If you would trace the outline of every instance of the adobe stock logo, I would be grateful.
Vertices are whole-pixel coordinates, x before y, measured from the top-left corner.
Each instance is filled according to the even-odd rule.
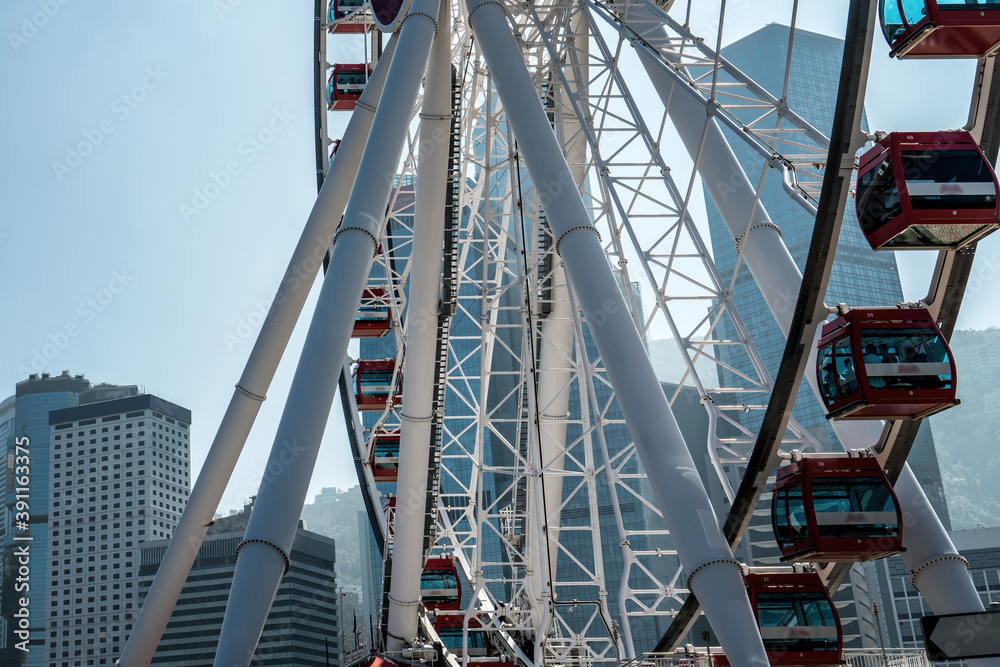
[[[8,31],[7,36],[11,47],[15,54],[39,33],[61,10],[62,6],[68,5],[71,0],[40,0],[36,5],[41,9],[30,16],[23,16],[19,32]]]
[[[249,135],[237,146],[237,154],[243,159],[239,160],[233,159],[228,161],[217,171],[209,171],[207,180],[201,185],[192,189],[192,199],[179,203],[178,212],[185,223],[189,223],[209,206],[210,202],[218,197],[232,182],[234,178],[242,173],[244,166],[255,160],[259,154],[265,150],[291,123],[295,116],[284,107],[280,109],[273,109],[271,119],[256,132]]]
[[[104,140],[106,136],[114,132],[117,127],[110,117],[106,117],[97,123],[97,128],[85,128],[82,132],[83,138],[74,145],[65,145],[66,152],[63,162],[53,161],[51,166],[58,181],[62,182],[65,176],[73,172]],[[157,66],[147,66],[143,77],[139,83],[113,101],[110,106],[110,110],[120,122],[126,120],[132,113],[168,75]]]
[[[48,333],[46,342],[32,350],[32,358],[28,364],[19,364],[17,370],[20,375],[25,377],[30,374],[42,371],[66,349],[72,340],[81,334],[86,326],[93,322],[100,313],[104,312],[129,285],[135,278],[129,273],[127,268],[123,267],[119,270],[113,270],[109,281],[94,294],[79,303],[76,308],[76,318],[69,319],[61,328]]]

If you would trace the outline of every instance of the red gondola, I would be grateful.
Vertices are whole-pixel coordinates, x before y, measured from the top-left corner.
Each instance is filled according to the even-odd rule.
[[[328,27],[331,32],[336,34],[351,33],[361,33],[365,32],[366,13],[362,10],[366,0],[331,0],[329,8],[328,21]]]
[[[835,607],[818,574],[811,573],[749,574],[743,578],[758,624],[770,667],[812,667],[840,665],[842,658],[842,628]],[[713,664],[721,667],[732,664],[725,656],[713,656]]]
[[[452,615],[439,615],[434,618],[435,629],[443,645],[453,654],[461,658],[467,654],[470,658],[468,667],[514,667],[514,663],[492,660],[488,662],[474,660],[475,657],[495,658],[497,653],[491,643],[488,634],[483,628],[482,624],[477,618],[470,618],[468,624],[468,637],[467,644],[468,650],[463,649],[464,642],[463,617]]]
[[[891,48],[890,55],[899,58],[978,58],[994,54],[1000,46],[1000,2],[984,0],[881,0],[879,14],[883,33]]]
[[[421,593],[421,600],[425,608],[431,610],[460,610],[461,598],[461,588],[458,575],[458,571],[453,561],[449,558],[429,558],[426,562],[422,571],[420,587]]]
[[[881,558],[900,552],[902,540],[902,517],[896,497],[884,472],[875,458],[804,458],[778,470],[771,503],[772,526],[784,561],[859,562]]]
[[[400,444],[400,432],[398,427],[393,430],[383,429],[376,433],[373,439],[371,458],[371,465],[373,476],[376,482],[385,483],[396,483],[398,475],[399,452]]]
[[[331,74],[328,82],[327,99],[330,110],[353,110],[364,89],[372,70],[364,64],[336,64]]]
[[[968,132],[909,133],[895,132],[889,134],[860,158],[855,204],[858,221],[871,247],[876,250],[944,248],[960,248],[996,230],[1000,221],[1000,184],[986,157]]]
[[[949,348],[940,330],[926,309],[856,309],[847,313],[824,325],[819,343],[816,369],[820,390],[829,411],[827,419],[906,419],[923,418],[958,404],[956,396],[956,367]]]
[[[391,315],[386,291],[381,288],[364,288],[359,308],[352,331],[352,338],[378,338],[383,336],[391,329]]]
[[[400,407],[402,400],[401,377],[397,388],[393,386],[393,374],[395,370],[395,361],[391,360],[373,361],[363,360],[358,362],[353,375],[355,383],[355,392],[356,400],[359,411],[380,411],[385,409],[387,402],[392,395],[393,407]]]

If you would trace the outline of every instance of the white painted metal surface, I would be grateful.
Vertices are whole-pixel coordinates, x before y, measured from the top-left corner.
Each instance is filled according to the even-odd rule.
[[[441,0],[437,18],[437,32],[431,48],[421,111],[419,150],[405,355],[402,421],[395,529],[387,627],[389,652],[401,650],[416,639],[423,553],[425,501],[428,490],[428,471],[435,378],[434,373],[438,313],[441,294],[442,260],[446,186],[451,119],[451,47],[450,10],[448,0]]]

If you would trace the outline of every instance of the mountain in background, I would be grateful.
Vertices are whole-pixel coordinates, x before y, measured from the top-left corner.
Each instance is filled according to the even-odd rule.
[[[360,486],[355,486],[345,491],[335,488],[324,488],[312,504],[306,504],[303,508],[301,518],[305,521],[306,529],[333,538],[336,544],[336,574],[338,587],[360,590],[362,585],[357,512],[365,510]]]
[[[985,527],[1000,526],[1000,450],[1000,381],[1000,328],[992,327],[985,330],[955,330],[950,345],[957,364],[957,394],[962,404],[935,415],[928,420],[932,429],[953,528]]]

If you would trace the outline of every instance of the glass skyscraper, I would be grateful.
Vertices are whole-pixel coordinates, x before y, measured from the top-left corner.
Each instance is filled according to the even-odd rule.
[[[893,252],[873,252],[859,229],[852,203],[848,202],[825,302],[853,306],[893,306],[904,299]],[[788,106],[826,135],[832,126],[843,53],[843,40],[798,29],[795,33],[788,83]],[[746,142],[727,130],[727,138],[750,181],[757,184],[764,169],[769,169],[759,196],[761,203],[781,232],[784,242],[801,271],[804,267],[813,229],[813,218],[783,192],[780,174],[766,167],[763,160]],[[777,98],[781,96],[785,77],[790,27],[771,24],[723,49],[723,56]],[[786,342],[749,271],[741,270],[735,283],[734,300],[772,377],[776,376]],[[848,581],[854,589],[854,614],[849,611],[844,588],[836,599],[845,624],[845,646],[873,645],[874,627],[870,612],[871,600],[878,596],[870,567],[855,566]],[[914,444],[908,460],[944,525],[950,527],[941,478],[929,425],[925,423]],[[710,234],[715,262],[724,277],[731,276],[739,260],[732,237],[706,190]],[[803,380],[793,416],[824,445],[835,442],[833,432],[808,385]],[[758,509],[740,551],[742,556],[766,562],[778,554],[770,535],[766,496]],[[791,133],[790,141],[811,143],[804,135]],[[739,386],[737,377],[724,377],[729,386]],[[745,368],[739,359],[729,360],[738,368]],[[867,120],[862,118],[863,127],[867,132]]]
[[[3,554],[2,581],[0,585],[0,616],[4,620],[0,642],[0,665],[43,665],[46,661],[44,648],[46,613],[49,515],[50,443],[49,411],[80,405],[80,394],[90,389],[92,384],[81,375],[72,378],[68,373],[53,378],[46,373],[17,383],[13,404],[13,415],[9,415],[5,428],[0,424],[0,435],[7,435],[1,442],[4,456],[0,457],[3,514],[0,530]],[[17,459],[16,441],[28,437],[28,494],[21,493],[20,498],[27,496],[29,520],[25,529],[14,523],[17,515],[18,489],[24,485],[14,483],[19,476],[17,466],[25,462]],[[29,551],[29,574],[25,578],[28,588],[16,590],[18,566],[17,549],[26,544]],[[27,597],[29,642],[23,644],[24,636],[15,634],[20,620],[13,615],[20,612],[19,602],[22,597]],[[15,541],[26,536],[30,537],[30,541]]]
[[[893,306],[904,300],[894,253],[872,251],[857,224],[853,204],[849,201],[844,217],[835,260],[825,300],[828,305],[844,303],[850,306]],[[788,88],[788,105],[819,130],[828,134],[832,124],[843,50],[843,40],[798,29],[795,34]],[[724,57],[774,95],[781,96],[790,29],[773,23],[723,49]],[[772,377],[776,375],[786,342],[748,270],[739,273],[734,292],[735,302]],[[770,169],[760,194],[760,201],[782,233],[782,238],[800,270],[804,268],[813,228],[813,218],[783,192],[780,174]],[[951,527],[929,424],[923,424],[908,460],[945,527]],[[738,259],[733,240],[712,200],[705,192],[714,260],[723,276],[731,275]],[[803,383],[793,416],[823,444],[833,442],[833,433],[811,390]],[[744,141],[727,131],[731,146],[752,183],[756,183],[765,166],[762,158]],[[803,135],[793,134],[789,140],[810,143]],[[862,126],[867,132],[867,121],[863,116]]]

